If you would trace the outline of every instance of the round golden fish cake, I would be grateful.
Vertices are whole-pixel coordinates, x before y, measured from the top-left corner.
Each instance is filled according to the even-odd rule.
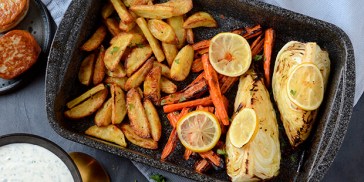
[[[28,11],[29,7],[29,0],[0,0],[0,32],[4,32],[14,27],[24,18]]]
[[[18,76],[23,73],[27,70],[36,62],[41,51],[41,49],[34,37],[28,32],[23,30],[12,30],[5,34],[4,36],[0,37],[0,77],[4,79],[12,79]]]

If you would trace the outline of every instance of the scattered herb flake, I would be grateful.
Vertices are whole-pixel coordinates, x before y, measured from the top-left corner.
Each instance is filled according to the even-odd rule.
[[[179,59],[175,59],[174,61],[177,65],[178,64],[180,63],[179,60]]]
[[[131,111],[134,107],[134,105],[132,104],[128,104],[128,107]]]
[[[166,104],[166,100],[164,98],[161,102],[161,105],[165,105]]]
[[[290,94],[293,96],[295,96],[296,92],[295,90],[290,90]]]
[[[255,61],[259,61],[262,60],[263,56],[261,55],[258,55],[254,56],[253,60]]]
[[[152,179],[156,182],[166,182],[166,178],[163,176],[159,174],[154,174],[150,176],[150,179]]]
[[[112,48],[111,53],[112,55],[118,51],[119,51],[120,48],[116,46]]]
[[[141,43],[137,43],[136,45],[138,48],[142,48],[146,46],[145,45]]]
[[[186,99],[183,95],[179,100],[179,102],[183,102],[187,100]]]
[[[227,157],[227,155],[226,150],[222,149],[217,149],[217,154],[222,155],[226,157]]]

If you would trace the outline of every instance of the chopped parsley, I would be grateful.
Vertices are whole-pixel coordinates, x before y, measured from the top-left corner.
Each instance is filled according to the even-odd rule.
[[[166,178],[163,176],[159,174],[154,174],[150,176],[150,179],[152,179],[156,182],[166,182]]]
[[[177,65],[178,64],[180,63],[179,60],[179,59],[175,59],[174,61]]]
[[[119,51],[120,48],[116,46],[112,48],[111,53],[112,55],[118,51]]]
[[[255,61],[259,61],[263,59],[261,58],[264,56],[260,55],[255,55],[257,56],[254,56],[253,60]]]
[[[293,96],[295,96],[296,92],[295,90],[290,90],[290,94]]]
[[[183,95],[179,100],[179,102],[183,102],[187,100],[186,99]]]
[[[165,105],[166,104],[166,100],[164,98],[161,102],[161,105]]]
[[[145,47],[145,45],[141,43],[137,43],[136,46],[136,47],[141,48]]]
[[[226,150],[222,149],[217,149],[217,154],[222,155],[227,157],[227,155]]]
[[[134,107],[134,105],[132,104],[128,104],[128,107],[131,111]]]

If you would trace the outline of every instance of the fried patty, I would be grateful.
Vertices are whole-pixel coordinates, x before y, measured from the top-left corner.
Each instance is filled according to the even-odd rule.
[[[29,0],[0,0],[0,32],[4,32],[14,27],[24,18],[28,11],[29,7]]]

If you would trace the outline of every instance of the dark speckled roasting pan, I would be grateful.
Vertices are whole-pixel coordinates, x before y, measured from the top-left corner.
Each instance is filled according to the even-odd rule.
[[[257,1],[245,0],[229,0],[225,1],[211,0],[194,0],[194,11],[206,11],[212,14],[219,24],[219,28],[215,29],[201,28],[195,31],[197,40],[209,38],[219,32],[228,31],[248,25],[259,23],[264,27],[274,27],[277,36],[274,51],[274,57],[283,45],[290,40],[306,41],[314,41],[329,52],[332,65],[332,70],[329,80],[328,88],[316,122],[309,139],[297,149],[292,149],[289,145],[287,138],[282,129],[282,125],[280,121],[280,136],[282,156],[280,174],[272,181],[306,181],[311,180],[316,181],[322,179],[328,169],[341,145],[351,116],[353,104],[355,81],[355,70],[353,48],[347,35],[340,29],[334,25]],[[66,102],[76,97],[88,89],[78,82],[77,75],[81,60],[87,55],[78,49],[82,44],[93,32],[101,22],[100,13],[102,0],[75,0],[71,4],[64,17],[55,36],[49,58],[46,76],[46,105],[49,121],[54,130],[61,136],[70,140],[102,150],[192,179],[202,181],[225,181],[229,180],[225,170],[215,171],[205,174],[199,174],[193,171],[193,160],[185,161],[182,157],[184,150],[182,146],[178,143],[176,150],[165,162],[160,161],[160,154],[168,138],[171,129],[165,117],[161,117],[163,126],[163,133],[159,149],[154,151],[140,148],[129,143],[128,148],[120,148],[115,145],[90,138],[83,134],[86,128],[93,124],[91,117],[80,121],[70,121],[63,116]],[[234,99],[236,87],[231,90],[230,99]],[[186,82],[191,82],[192,76]]]

